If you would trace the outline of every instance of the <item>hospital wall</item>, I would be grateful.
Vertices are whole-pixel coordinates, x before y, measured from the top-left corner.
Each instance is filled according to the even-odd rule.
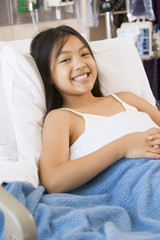
[[[19,24],[4,26],[0,26],[0,41],[5,41],[18,40],[28,38],[32,38],[36,33],[37,32],[34,27],[33,23],[28,23],[26,24]],[[75,19],[65,19],[60,21],[56,21],[40,22],[37,23],[38,31],[42,30],[43,29],[51,27],[55,27],[59,25],[59,24],[63,24],[68,25],[74,28],[78,31],[82,33],[82,28],[80,23],[78,19],[74,18]],[[106,38],[106,35],[105,20],[103,16],[99,18],[99,27],[97,28],[91,28],[90,31],[90,40],[92,41],[97,40],[101,40]]]
[[[37,30],[35,30],[33,23],[29,23],[25,24],[20,24],[5,26],[1,26],[0,29],[0,41],[5,41],[18,40],[27,38],[31,38],[36,34]],[[77,19],[69,19],[65,20],[61,20],[60,24],[66,24],[76,29],[81,32],[81,27]],[[46,22],[41,22],[37,23],[38,31],[43,29],[51,27],[55,27],[59,25],[59,22],[57,21],[50,21]]]
[[[26,11],[22,12],[20,8],[19,2],[23,2],[19,0],[0,0],[0,41],[7,41],[28,38],[32,38],[36,31],[32,22],[33,20],[31,16],[31,12],[29,11],[28,6]],[[44,1],[39,1],[39,7],[34,10],[34,19],[39,30],[50,27],[55,27],[61,24],[66,24],[73,27],[83,34],[84,30],[84,21],[87,26],[88,17],[86,12],[86,20],[80,21],[76,16],[80,14],[75,5],[73,5],[73,9],[69,12],[66,7],[61,7],[61,19],[57,21],[56,8],[51,6],[50,10],[46,10],[44,6]],[[99,22],[98,27],[89,28],[89,32],[88,39],[91,40],[99,40],[107,38],[106,30],[105,17],[104,15],[99,17]],[[86,11],[86,7],[85,10]]]
[[[56,11],[56,7],[46,8],[44,5],[44,1],[31,1],[32,3],[35,2],[40,3],[34,8],[29,8],[29,0],[19,1],[21,0],[0,0],[0,41],[6,41],[30,38],[37,32],[36,28],[38,28],[38,31],[45,28],[51,27],[55,27],[60,24],[66,24],[71,26],[81,32],[80,24],[77,19],[76,12],[74,6],[69,12],[69,8],[67,11],[67,7],[60,7],[60,19],[57,19]]]

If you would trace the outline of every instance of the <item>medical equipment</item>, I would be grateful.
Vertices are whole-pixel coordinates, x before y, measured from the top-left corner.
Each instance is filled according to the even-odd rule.
[[[18,0],[19,9],[20,13],[27,13],[29,11],[31,16],[32,22],[36,31],[38,30],[37,24],[36,24],[38,21],[38,11],[37,11],[39,7],[39,3],[38,0]]]
[[[158,59],[160,56],[160,31],[157,26],[153,26],[153,23],[149,21],[141,21],[143,22],[136,21],[138,22],[128,23],[122,23],[121,28],[117,29],[117,36],[120,37],[132,37],[134,40],[141,58],[147,60],[152,59],[156,56]]]
[[[158,60],[160,57],[160,31],[158,27],[158,25],[154,25],[153,22],[155,19],[155,17],[152,6],[152,1],[148,0],[128,0],[128,10],[127,14],[129,22],[123,23],[122,23],[120,28],[117,29],[117,37],[132,37],[138,50],[140,56],[142,60],[153,60],[153,76],[151,80],[152,82],[152,90],[157,102],[156,104],[159,109],[160,109],[159,98],[159,93],[158,95],[159,87],[159,83],[158,76],[159,72],[158,65]],[[131,21],[136,21],[134,22]]]
[[[158,49],[160,49],[159,34],[159,30],[157,29],[155,34],[153,23],[151,21],[155,20],[155,17],[152,6],[152,2],[149,0],[128,0],[128,7],[127,14],[129,22],[122,23],[120,28],[117,29],[117,36],[120,37],[132,37],[134,40],[141,58],[146,60],[153,59],[155,56],[155,49],[158,57],[160,53],[158,53]],[[136,21],[137,22],[133,22],[131,21]],[[156,42],[156,46],[155,48],[155,44]]]
[[[55,7],[56,11],[56,16],[57,20],[61,19],[61,7],[71,7],[73,6],[74,2],[73,0],[44,0],[44,7],[46,11],[52,10],[50,9],[53,7]],[[69,8],[69,11],[74,11],[70,9],[72,8]]]
[[[20,0],[18,1],[19,7],[19,9],[21,13],[26,13],[28,11],[28,7],[27,0]]]
[[[133,38],[139,54],[142,60],[153,60],[153,69],[152,86],[152,90],[154,95],[156,99],[156,104],[158,109],[160,109],[159,98],[159,85],[158,76],[159,72],[158,65],[158,60],[160,57],[160,32],[158,28],[158,26],[153,26],[153,23],[150,21],[136,21],[138,22],[128,23],[122,23],[121,28],[117,29],[117,36],[120,37],[129,37]]]
[[[28,13],[26,12],[36,10],[38,9],[40,5],[39,6],[39,1],[37,0],[18,0],[18,4],[20,13]]]
[[[137,47],[139,54],[140,55],[142,59],[151,59],[154,57],[154,53],[152,48],[153,44],[152,34],[153,32],[153,26],[151,22],[149,21],[141,22],[137,21],[139,22],[127,23],[122,23],[121,28],[117,29],[117,36],[120,37],[132,37]]]
[[[9,0],[3,1],[5,0],[0,0],[0,25],[2,26],[13,25],[20,25],[20,26],[16,26],[16,30],[18,28],[21,33],[21,31],[24,33],[19,35],[21,36],[15,36],[20,34],[19,33],[18,34],[14,28],[14,32],[16,32],[16,35],[12,33],[12,30],[10,31],[7,30],[7,38],[6,36],[2,36],[3,34],[2,32],[1,36],[1,40],[21,39],[24,37],[31,36],[39,29],[41,28],[50,26],[52,21],[54,26],[55,25],[61,21],[57,21],[56,16],[56,7],[51,7],[50,10],[46,11],[44,4],[44,0]],[[71,1],[69,1],[66,6],[62,6],[60,11],[61,15],[61,20],[63,21],[64,19],[70,22],[71,21],[73,25],[77,26],[77,21],[76,16],[74,3],[73,5]],[[29,27],[28,31],[24,31],[24,28],[19,24],[29,24],[24,26],[25,28]],[[34,29],[33,29],[31,24],[29,23],[33,23]],[[62,3],[65,4],[64,0],[62,0]],[[8,37],[11,35],[13,37]],[[12,26],[9,27],[12,28]],[[72,21],[73,18],[73,23]]]
[[[140,19],[144,20],[148,19],[146,20],[154,21],[155,19],[155,17],[152,6],[152,1],[150,0],[127,0],[128,6],[127,15],[130,23],[131,22],[136,20],[140,20]]]

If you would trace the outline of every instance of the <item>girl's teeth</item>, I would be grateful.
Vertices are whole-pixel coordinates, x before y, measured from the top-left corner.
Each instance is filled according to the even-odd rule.
[[[80,81],[86,78],[87,78],[87,74],[85,74],[85,75],[74,78],[75,81]]]

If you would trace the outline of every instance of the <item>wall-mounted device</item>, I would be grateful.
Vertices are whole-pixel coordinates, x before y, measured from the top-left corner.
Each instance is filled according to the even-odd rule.
[[[56,9],[56,19],[61,19],[61,7],[67,7],[71,6],[70,7],[74,5],[74,1],[72,0],[44,0],[44,7],[46,11],[52,10],[50,9],[53,7],[57,8]]]
[[[56,8],[52,6],[50,11],[46,11],[44,4],[45,0],[0,0],[0,24],[1,26],[25,24],[29,24],[34,22],[34,26],[36,30],[41,26],[41,23],[56,21]],[[77,14],[75,5],[76,1],[80,2],[81,0],[74,0],[74,4],[73,6],[73,1],[68,1],[67,6],[63,7],[61,7],[61,18],[62,20],[66,19],[72,19],[76,20]],[[65,4],[64,0],[63,0],[59,2]],[[57,0],[56,0],[56,4],[57,4]]]
[[[20,13],[24,13],[28,12],[28,0],[20,0],[18,1],[19,9]]]
[[[39,1],[37,0],[18,0],[18,4],[20,13],[27,13],[28,11],[32,11],[34,9],[38,9],[39,7]]]
[[[143,21],[141,22],[137,21],[139,22],[134,22],[128,23],[130,22],[122,23],[121,28],[118,28],[117,31],[117,37],[130,37],[134,40],[140,56],[143,59],[151,59],[154,57],[154,53],[152,49],[153,44],[152,42],[153,26],[152,22],[148,21]]]

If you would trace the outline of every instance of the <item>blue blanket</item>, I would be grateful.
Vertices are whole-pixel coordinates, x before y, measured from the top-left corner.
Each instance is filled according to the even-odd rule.
[[[35,189],[30,183],[16,182],[5,185],[5,188],[19,200],[23,204],[27,207],[34,217],[37,225],[39,240],[106,240],[160,240],[160,161],[148,159],[123,159],[110,167],[86,184],[81,187],[74,190],[69,193],[53,194],[46,194],[45,189],[41,186]],[[0,235],[2,240],[3,231],[1,226]],[[2,222],[2,215],[0,215],[0,222]]]

